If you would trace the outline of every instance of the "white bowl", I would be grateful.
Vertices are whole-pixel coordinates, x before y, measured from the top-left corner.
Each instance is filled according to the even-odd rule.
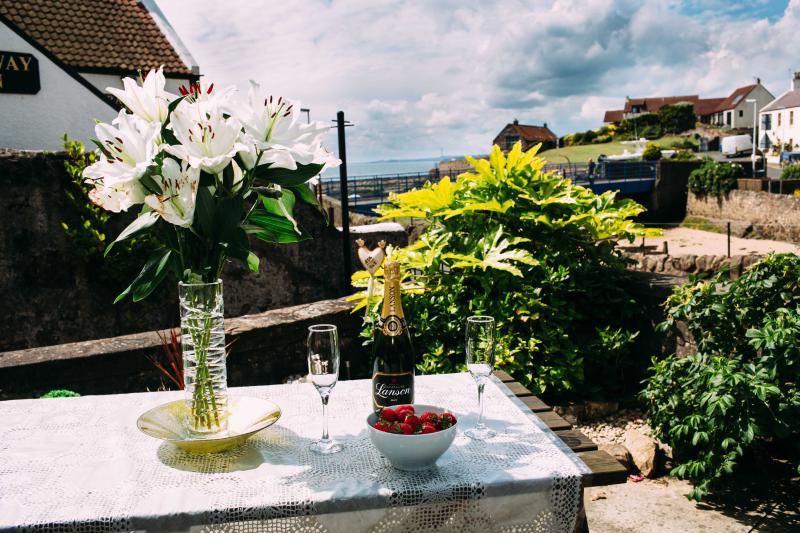
[[[371,440],[376,447],[390,462],[394,467],[401,470],[412,471],[424,470],[433,467],[438,459],[451,445],[456,435],[456,429],[458,422],[449,428],[432,433],[408,435],[383,432],[372,427],[378,420],[377,414],[373,412],[367,418],[368,431]],[[427,411],[440,414],[446,410],[429,405],[414,404],[413,406],[418,416]]]

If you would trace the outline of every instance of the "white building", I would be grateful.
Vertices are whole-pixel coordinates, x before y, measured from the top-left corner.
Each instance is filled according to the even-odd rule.
[[[762,109],[760,116],[762,133],[759,139],[759,146],[769,153],[777,156],[782,151],[795,151],[800,149],[800,72],[795,72],[789,89]]]
[[[200,73],[198,67],[153,0],[60,0],[56,2],[49,0],[0,0],[0,126],[0,149],[61,150],[63,133],[86,144],[93,137],[94,119],[110,122],[118,112],[118,102],[104,91],[106,87],[122,87],[121,79],[164,65],[168,91],[177,93],[180,86],[198,80]]]
[[[743,128],[752,129],[754,119],[763,107],[773,100],[774,96],[762,85],[760,79],[757,79],[757,83],[737,88],[717,106],[711,120],[713,125],[735,128]],[[753,103],[746,100],[755,100],[756,107],[754,112]]]

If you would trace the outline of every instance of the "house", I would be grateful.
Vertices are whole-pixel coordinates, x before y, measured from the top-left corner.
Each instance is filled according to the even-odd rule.
[[[735,90],[716,107],[710,124],[724,127],[753,129],[755,116],[765,105],[774,100],[774,96],[762,85],[759,77],[755,84],[740,87]],[[755,114],[752,100],[755,100]]]
[[[542,150],[557,147],[558,139],[554,133],[549,129],[546,122],[542,126],[532,125],[523,125],[519,124],[518,120],[514,119],[512,123],[506,125],[494,139],[493,144],[498,146],[505,152],[509,151],[517,141],[521,141],[523,150],[527,150],[539,143],[542,143]]]
[[[760,120],[761,134],[759,138],[759,145],[762,150],[773,148],[773,153],[778,154],[782,151],[794,151],[800,149],[800,72],[795,72],[791,81],[790,89],[782,94],[762,108],[760,114]]]
[[[627,97],[623,109],[606,111],[603,120],[604,124],[613,124],[618,125],[625,119],[634,118],[646,113],[658,113],[661,108],[666,105],[673,105],[681,103],[689,103],[693,105],[693,110],[701,122],[708,122],[718,106],[725,98],[701,98],[697,95],[680,95],[678,96],[665,96],[633,98]]]
[[[0,149],[60,150],[64,133],[85,143],[93,136],[94,119],[109,122],[117,115],[119,104],[105,91],[106,87],[122,87],[122,78],[163,66],[169,92],[178,93],[178,87],[199,79],[199,68],[153,0],[60,0],[56,2],[49,0],[0,0],[0,112],[4,127],[0,129]]]

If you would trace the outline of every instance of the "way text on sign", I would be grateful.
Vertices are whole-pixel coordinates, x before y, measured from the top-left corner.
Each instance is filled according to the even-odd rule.
[[[0,93],[31,94],[35,94],[39,92],[40,88],[40,81],[38,61],[32,54],[4,51],[0,51]]]

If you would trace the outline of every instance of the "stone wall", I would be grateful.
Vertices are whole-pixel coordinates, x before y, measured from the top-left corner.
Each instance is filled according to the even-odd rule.
[[[64,388],[84,394],[125,393],[159,389],[169,382],[146,358],[160,356],[162,348],[161,336],[169,331],[151,331],[117,337],[0,353],[0,400],[25,397],[37,397],[49,390]],[[229,386],[243,386],[278,383],[287,377],[307,373],[305,346],[308,326],[317,323],[333,323],[339,328],[341,343],[341,376],[355,378],[369,375],[369,358],[358,337],[363,315],[351,313],[352,304],[341,298],[226,319],[225,323],[230,352],[228,358]]]
[[[162,350],[161,332],[152,331],[123,336],[0,353],[0,400],[24,397],[37,397],[48,390],[65,388],[84,394],[122,393],[157,389],[169,383],[146,358],[159,355]],[[332,323],[338,325],[342,347],[341,378],[362,378],[371,375],[370,350],[363,348],[359,333],[362,323],[362,313],[351,314],[352,304],[341,298],[226,319],[225,324],[231,352],[228,358],[229,385],[236,386],[278,383],[289,376],[306,373],[305,343],[308,326],[315,323]],[[631,370],[636,374],[636,383],[642,378],[654,355],[673,353],[680,349],[681,339],[657,333],[653,327],[664,319],[662,304],[676,284],[682,283],[685,279],[661,274],[631,272],[628,286],[636,302],[638,313],[629,326],[640,332],[632,352],[637,362]]]
[[[704,217],[723,226],[728,220],[735,226],[743,227],[742,233],[752,237],[794,242],[800,242],[800,198],[794,196],[747,190],[733,190],[723,197],[707,196],[699,196],[692,193],[688,194],[687,216]]]
[[[722,255],[679,255],[636,253],[627,252],[625,256],[635,261],[628,267],[632,270],[655,273],[661,273],[676,276],[686,276],[701,273],[714,274],[718,272],[724,267],[728,267],[732,279],[738,278],[743,271],[765,257],[761,255],[734,255],[730,257]]]
[[[0,211],[4,218],[0,228],[0,324],[0,351],[109,337],[178,325],[175,280],[167,280],[147,301],[135,304],[130,302],[112,303],[130,280],[105,276],[102,265],[86,265],[61,228],[62,221],[75,224],[77,215],[62,190],[69,180],[63,168],[63,155],[0,151]],[[260,273],[253,274],[232,263],[224,272],[226,316],[232,317],[344,295],[351,291],[344,283],[341,232],[326,224],[323,216],[309,206],[298,206],[298,218],[315,238],[302,243],[280,246],[257,242],[254,249],[262,259]],[[370,243],[383,239],[398,245],[406,244],[407,236],[401,227],[380,225],[374,232],[367,228],[357,235]],[[132,215],[118,216],[109,232],[113,237],[126,225]],[[353,245],[352,267],[358,266]]]

